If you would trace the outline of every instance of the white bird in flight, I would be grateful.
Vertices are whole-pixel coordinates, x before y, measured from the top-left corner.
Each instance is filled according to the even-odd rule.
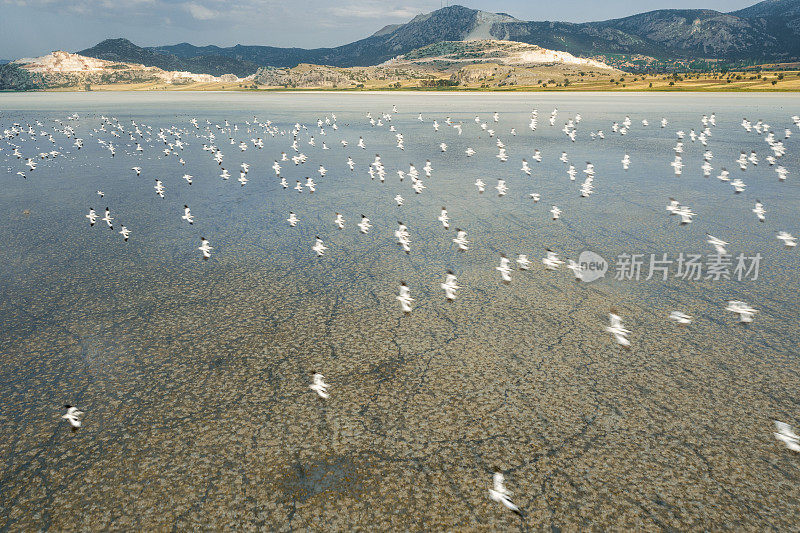
[[[502,280],[507,283],[511,281],[511,277],[510,274],[512,270],[510,265],[510,261],[505,255],[501,255],[500,265],[494,268],[500,272]]]
[[[679,215],[681,219],[680,224],[685,225],[691,223],[695,214],[688,206],[681,206],[676,209],[675,214]]]
[[[672,311],[669,316],[670,319],[678,324],[683,326],[688,325],[692,322],[692,317],[680,311]]]
[[[361,233],[366,234],[372,226],[369,220],[366,216],[362,214],[360,222],[356,225],[358,226]]]
[[[744,302],[735,300],[729,301],[726,310],[733,313],[738,314],[741,323],[748,323],[752,322],[753,316],[757,311]]]
[[[110,213],[110,211],[108,207],[106,207],[105,210],[104,215],[101,220],[105,221],[107,224],[109,228],[113,230],[113,223],[112,225],[113,218]]]
[[[800,437],[794,432],[789,424],[775,420],[774,422],[776,430],[774,433],[776,439],[784,443],[789,450],[796,452],[800,452]]]
[[[746,187],[746,185],[741,179],[737,178],[738,179],[735,179],[730,182],[731,186],[733,186],[734,190],[735,193],[738,194],[744,191]]]
[[[187,221],[191,226],[193,223],[194,217],[195,216],[191,214],[190,209],[188,205],[184,205],[184,213],[181,218]]]
[[[789,248],[796,247],[797,243],[797,238],[791,234],[784,231],[782,231],[777,234],[777,239],[783,241],[786,247]]]
[[[313,374],[311,386],[310,384],[309,387],[312,391],[316,392],[320,398],[325,399],[329,398],[329,394],[327,392],[327,387],[329,386],[324,380],[324,376],[320,373],[317,372]]]
[[[605,331],[613,335],[617,343],[625,347],[630,346],[630,342],[627,337],[630,331],[624,328],[622,322],[621,317],[612,312],[609,315],[609,319],[610,325],[605,328]]]
[[[766,211],[764,208],[762,203],[758,200],[756,200],[756,202],[755,206],[752,210],[753,214],[754,212],[761,223],[765,221],[765,215]]]
[[[575,181],[577,173],[577,171],[574,165],[569,165],[569,169],[568,167],[567,173],[570,179],[570,181]]]
[[[542,262],[547,269],[552,270],[557,270],[564,261],[560,259],[556,253],[548,249],[544,258],[542,258]]]
[[[98,216],[94,209],[90,208],[89,213],[85,216],[89,221],[90,222],[90,226],[93,226],[98,218]]]
[[[672,163],[669,164],[674,168],[674,172],[676,176],[680,176],[682,173],[683,166],[682,158],[678,155],[676,155]]]
[[[318,257],[324,255],[325,250],[329,249],[324,245],[323,241],[318,237],[320,236],[315,236],[315,243],[312,249],[317,255]]]
[[[73,406],[69,405],[65,405],[67,412],[60,418],[67,420],[70,424],[74,431],[81,427],[82,423],[82,418],[84,413]]]
[[[398,242],[406,253],[410,253],[410,235],[407,226],[402,223],[398,221],[398,229],[394,233],[398,240]]]
[[[583,270],[580,264],[572,259],[568,260],[567,268],[572,271],[577,281],[583,281]]]
[[[202,252],[204,261],[205,260],[209,259],[211,255],[211,250],[214,248],[209,245],[209,241],[203,237],[201,237],[201,246],[197,248]]]
[[[412,309],[411,304],[414,300],[410,295],[410,290],[403,281],[399,288],[399,294],[395,297],[400,303],[402,309],[404,313],[410,313]]]
[[[445,229],[449,229],[449,219],[447,211],[445,207],[441,207],[441,213],[438,219],[442,224]]]
[[[449,271],[448,269],[445,281],[439,286],[445,291],[445,295],[448,300],[453,300],[457,297],[456,292],[460,287],[456,282],[457,278],[450,269]]]
[[[456,228],[457,235],[452,241],[458,245],[460,251],[467,251],[469,242],[466,238],[466,231]]]
[[[504,478],[503,474],[499,472],[495,472],[493,475],[493,488],[489,489],[490,498],[495,502],[502,503],[505,507],[514,512],[519,513],[519,508],[511,501],[510,496],[513,494],[504,487]]]
[[[715,249],[718,254],[723,255],[727,254],[726,245],[727,247],[728,243],[722,240],[707,233],[706,235],[707,239],[707,243],[711,244]]]
[[[673,198],[669,198],[670,203],[666,206],[666,210],[671,214],[669,215],[674,215],[678,213],[680,206],[679,202]]]

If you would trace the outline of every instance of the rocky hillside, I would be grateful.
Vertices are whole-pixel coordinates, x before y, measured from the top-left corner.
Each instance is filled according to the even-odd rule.
[[[594,60],[575,57],[569,54],[522,43],[492,40],[475,40],[471,41],[450,41],[438,43],[417,49],[376,66],[364,67],[337,67],[303,64],[290,68],[264,67],[257,72],[253,79],[259,86],[293,88],[361,88],[426,87],[436,88],[451,87],[487,88],[539,86],[546,82],[554,84],[572,80],[584,79],[601,80],[624,75],[621,71]]]
[[[402,65],[407,64],[441,67],[445,65],[460,65],[472,63],[493,63],[522,66],[557,65],[567,65],[579,67],[588,70],[613,70],[610,66],[596,60],[577,57],[567,52],[552,50],[529,44],[511,41],[483,39],[466,41],[447,41],[429,45],[399,56],[382,64],[385,65]]]
[[[241,79],[230,74],[218,77],[181,71],[166,71],[157,67],[153,67],[137,64],[108,61],[61,51],[56,51],[42,57],[21,59],[0,66],[0,90],[28,90],[78,87],[83,88],[87,85],[108,85],[112,84],[154,82],[177,85],[191,83],[239,82]]]
[[[740,12],[740,16],[706,10],[664,10],[596,24],[590,26],[600,31],[616,31],[640,37],[653,55],[669,57],[699,57],[720,58],[732,60],[761,59],[780,60],[796,58],[800,54],[800,32],[786,32],[785,20],[777,14],[769,17],[769,23],[764,23],[765,19],[754,18]],[[645,50],[624,49],[628,52],[645,52]],[[792,0],[796,6],[800,6],[800,1]]]
[[[348,74],[345,69],[335,68],[315,65],[301,64],[295,67],[280,69],[269,67],[262,68],[254,75],[254,81],[259,84],[270,87],[299,88],[350,88],[357,85],[354,76]]]
[[[341,67],[335,67],[307,64],[302,64],[291,68],[284,68],[264,67],[257,72],[252,80],[259,85],[268,87],[342,89],[366,87],[371,88],[387,88],[392,84],[399,83],[404,86],[418,86],[423,85],[423,81],[427,81],[445,78],[449,80],[450,74],[442,71],[406,66]]]

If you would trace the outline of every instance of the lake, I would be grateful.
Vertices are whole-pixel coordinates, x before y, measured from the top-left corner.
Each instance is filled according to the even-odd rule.
[[[775,419],[798,428],[799,254],[775,237],[781,230],[800,236],[800,131],[790,118],[800,112],[797,96],[768,94],[400,93],[174,93],[28,93],[0,95],[0,167],[0,290],[0,395],[5,399],[0,432],[0,530],[285,529],[335,530],[672,529],[791,529],[800,521],[798,456],[773,436]],[[714,252],[706,233],[728,242],[728,277],[689,279],[679,275],[678,257],[698,254],[706,269]],[[549,271],[541,262],[549,249],[566,261],[591,250],[607,263],[604,278],[581,282],[565,266]],[[494,471],[502,471],[519,515],[488,497]],[[628,350],[605,331],[612,309],[630,332]],[[684,226],[664,208],[672,197],[697,214]],[[62,417],[66,403],[84,410],[83,426],[74,433]],[[758,310],[746,325],[725,307],[735,299]],[[767,130],[786,146],[786,154],[770,167]],[[107,207],[115,219],[113,232],[100,219],[92,228],[84,215]],[[314,372],[324,373],[330,398],[323,400],[308,388]],[[458,278],[457,299],[448,301],[440,287],[450,269]],[[396,298],[402,281],[414,297],[411,313],[404,315]],[[594,194],[580,196],[587,161],[595,167]],[[748,186],[739,194],[717,177],[723,167]],[[689,138],[714,113],[706,148]],[[409,228],[410,252],[404,254],[394,235],[400,221]],[[672,169],[678,130],[684,131],[681,176]],[[497,270],[502,253],[512,260],[511,283],[503,284]],[[757,272],[736,271],[738,258],[760,257]],[[385,183],[367,174],[378,153],[386,172]],[[456,227],[466,230],[470,249],[461,253],[453,240]],[[412,163],[426,188],[416,195],[407,175]],[[283,189],[272,166],[284,151],[290,160],[278,162],[290,188]],[[625,267],[626,255],[642,260],[640,280]],[[741,127],[744,118],[770,125],[762,134]],[[668,319],[673,310],[693,316],[685,328]],[[753,151],[759,159],[742,172],[736,159]],[[651,255],[668,265],[648,279]],[[201,236],[213,247],[209,261],[201,260]],[[713,153],[709,178],[701,170],[706,149]],[[328,248],[320,258],[311,250],[318,235]],[[237,182],[241,163],[250,164],[245,187]],[[365,235],[356,228],[363,213],[373,226]],[[519,253],[531,259],[530,270],[515,268]],[[317,191],[292,189],[309,176]],[[758,200],[766,211],[764,223],[751,211]],[[443,206],[451,219],[448,231],[437,218]],[[631,117],[625,136],[611,128]],[[222,166],[203,145],[221,149]],[[534,108],[539,112],[536,131],[528,128]],[[164,199],[153,190],[156,178],[164,184]],[[296,166],[290,159],[301,151],[308,160]],[[784,182],[775,173],[779,164],[790,172]],[[506,181],[508,193],[497,195],[498,178]],[[572,120],[575,142],[561,130]],[[333,224],[337,211],[345,218],[344,230]],[[126,243],[118,232],[122,224],[132,232]],[[180,219],[188,204],[195,223]],[[300,220],[294,228],[285,221],[292,211]],[[509,160],[496,158],[501,140]],[[290,147],[296,123],[298,152]],[[519,170],[525,157],[532,175]]]

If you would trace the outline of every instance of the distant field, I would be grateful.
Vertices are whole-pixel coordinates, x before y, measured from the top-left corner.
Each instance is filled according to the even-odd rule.
[[[279,87],[259,86],[255,90],[251,85],[235,83],[192,83],[176,85],[151,82],[127,84],[92,85],[90,90],[97,91],[278,91],[292,90],[319,91],[342,90],[352,91],[385,90],[402,90],[503,91],[661,91],[678,92],[682,91],[699,92],[791,92],[800,91],[800,70],[792,71],[764,71],[760,75],[752,73],[738,73],[729,81],[725,78],[690,74],[688,78],[681,75],[644,76],[627,74],[619,78],[605,76],[601,78],[577,77],[564,86],[563,80],[545,85],[492,85],[475,83],[465,86],[461,85],[449,87],[421,87],[418,79],[401,81],[399,87],[384,80],[369,80],[360,88],[324,87]],[[58,92],[83,90],[83,86],[49,89]],[[441,79],[450,79],[443,75]]]

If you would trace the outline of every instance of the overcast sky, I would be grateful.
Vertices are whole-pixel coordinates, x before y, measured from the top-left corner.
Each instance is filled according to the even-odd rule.
[[[337,46],[368,36],[387,24],[405,22],[418,14],[440,8],[441,0],[400,0],[396,2],[375,0],[8,0],[0,0],[0,60],[41,55],[57,49],[76,51],[89,47],[106,38],[125,37],[139,45],[148,46],[188,42],[198,45],[213,44],[224,46],[243,44],[308,47]],[[755,4],[756,0],[608,0],[560,0],[556,2],[539,0],[465,0],[451,3],[494,12],[504,12],[524,20],[558,20],[578,22],[609,19],[661,8],[704,8],[729,11]]]

